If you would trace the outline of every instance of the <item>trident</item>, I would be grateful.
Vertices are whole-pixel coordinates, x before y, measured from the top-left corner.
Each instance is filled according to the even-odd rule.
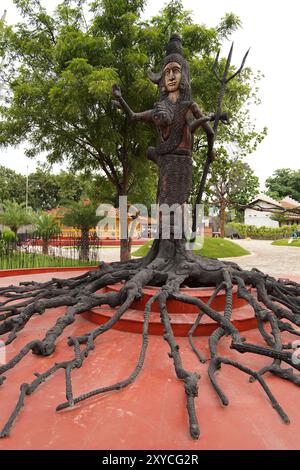
[[[220,83],[220,90],[218,98],[216,114],[215,112],[214,116],[214,126],[213,124],[214,136],[213,145],[216,140],[218,128],[220,121],[225,122],[224,115],[226,113],[222,113],[222,105],[224,97],[227,84],[237,76],[240,74],[243,68],[250,50],[250,47],[244,56],[241,64],[238,70],[233,74],[229,77],[229,71],[231,63],[233,49],[234,43],[232,43],[227,59],[224,71],[221,78],[218,72],[217,67],[219,60],[220,49],[218,50],[215,61],[213,67],[213,71],[215,75]],[[196,237],[196,225],[198,212],[196,207],[201,204],[204,190],[206,183],[207,178],[210,168],[212,161],[213,163],[214,157],[213,146],[212,145],[212,150],[208,153],[204,167],[199,188],[197,194],[193,212],[193,223],[192,228],[193,236]]]

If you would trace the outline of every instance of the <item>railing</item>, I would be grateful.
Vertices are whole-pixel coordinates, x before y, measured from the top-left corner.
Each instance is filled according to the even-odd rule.
[[[89,237],[87,255],[83,258],[83,252],[80,237],[71,234],[62,236],[55,236],[48,240],[44,240],[40,237],[30,234],[18,234],[15,240],[13,239],[8,240],[0,234],[0,269],[36,268],[43,267],[64,267],[86,265],[95,265],[100,261],[103,254],[102,248],[110,242],[105,243],[96,236]]]

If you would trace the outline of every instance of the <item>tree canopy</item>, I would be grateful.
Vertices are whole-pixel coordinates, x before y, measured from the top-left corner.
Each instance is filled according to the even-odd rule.
[[[8,227],[15,233],[17,233],[18,229],[24,225],[32,224],[34,219],[34,215],[30,209],[26,210],[24,203],[19,204],[15,201],[7,201],[1,204],[0,220],[0,224]]]
[[[71,227],[75,227],[81,231],[80,244],[80,249],[79,256],[81,260],[89,260],[89,230],[96,227],[98,223],[103,217],[96,215],[97,205],[88,201],[82,200],[78,202],[72,202],[69,206],[63,218],[64,225]]]
[[[84,196],[90,197],[89,194],[94,195],[97,202],[108,196],[102,187],[99,192],[99,182],[94,174],[85,175],[84,173],[77,174],[61,170],[58,174],[52,173],[50,169],[40,166],[33,172],[28,175],[28,205],[34,210],[47,210],[61,206],[65,206],[71,201],[77,201]],[[20,204],[25,202],[26,198],[26,176],[0,165],[0,203],[13,200]],[[98,191],[98,198],[96,198],[96,186]]]
[[[72,0],[60,3],[51,15],[39,0],[13,0],[24,18],[20,24],[1,28],[0,53],[5,59],[0,74],[7,87],[6,99],[0,108],[0,146],[16,145],[26,140],[28,144],[27,156],[34,157],[45,151],[49,163],[58,163],[66,160],[71,171],[98,172],[107,193],[114,202],[121,195],[129,195],[130,203],[155,202],[156,173],[146,157],[148,145],[154,145],[156,137],[153,129],[142,123],[131,125],[121,112],[113,107],[111,89],[114,82],[120,85],[125,100],[136,112],[152,108],[159,92],[147,77],[148,69],[157,70],[164,56],[165,46],[172,32],[179,32],[183,38],[184,52],[190,64],[193,97],[204,112],[215,111],[219,90],[219,83],[213,72],[215,57],[220,48],[241,25],[240,19],[232,13],[225,14],[218,24],[211,27],[194,23],[191,14],[184,9],[181,0],[172,0],[156,15],[148,20],[140,19],[146,0],[96,0],[92,2]],[[234,141],[241,157],[253,151],[266,134],[266,128],[258,132],[251,120],[248,104],[252,101],[258,104],[257,85],[261,73],[254,74],[247,66],[238,79],[229,83],[226,92],[223,111],[230,111],[230,125],[221,127],[218,136],[217,154],[228,154],[226,145]],[[194,194],[199,183],[206,151],[206,137],[201,132],[195,136],[194,168]],[[225,59],[220,57],[219,68],[225,67]],[[129,250],[123,243],[120,250]]]
[[[213,164],[212,176],[209,181],[209,195],[208,195],[210,202],[219,208],[220,212],[220,228],[221,236],[225,236],[225,210],[227,209],[234,208],[238,210],[244,205],[250,202],[259,191],[259,181],[258,177],[254,175],[253,171],[248,164],[242,161],[238,156],[229,158],[225,155],[218,157]]]
[[[288,196],[300,202],[300,170],[294,170],[287,168],[282,168],[274,171],[273,175],[267,178],[266,182],[267,194],[272,197],[276,199],[280,199]]]
[[[14,200],[20,203],[25,201],[26,195],[26,177],[10,169],[0,165],[0,204],[8,200]]]
[[[95,228],[102,217],[96,215],[97,205],[93,204],[88,201],[81,200],[78,202],[74,202],[70,203],[64,216],[63,221],[64,225],[70,227],[74,227],[80,230],[84,231],[88,231],[93,228]]]
[[[84,192],[84,185],[80,176],[78,176],[71,172],[62,171],[58,174],[53,174],[49,169],[43,168],[37,168],[37,170],[28,176],[28,198],[29,204],[33,209],[37,210],[39,209],[46,210],[65,205],[71,201],[78,201]]]
[[[60,234],[60,230],[59,223],[55,216],[51,214],[40,212],[35,215],[33,222],[35,226],[35,231],[36,235],[42,239],[43,243],[43,253],[48,255],[48,247],[49,241],[52,237]]]
[[[14,0],[24,19],[21,24],[5,27],[1,39],[1,49],[5,64],[0,73],[8,88],[8,93],[5,103],[1,106],[0,144],[5,145],[17,144],[26,139],[30,145],[27,154],[32,157],[46,151],[49,162],[60,162],[66,158],[72,169],[99,169],[113,187],[116,195],[136,193],[146,180],[156,183],[146,158],[146,148],[154,138],[153,130],[144,125],[129,126],[125,117],[111,106],[111,87],[114,82],[119,83],[127,102],[137,111],[152,107],[158,92],[147,78],[147,71],[150,67],[155,69],[162,59],[166,42],[171,32],[177,31],[182,34],[186,57],[190,62],[194,98],[206,111],[213,111],[216,106],[218,90],[218,82],[212,71],[215,54],[221,45],[241,23],[234,14],[226,14],[217,26],[211,28],[194,23],[189,12],[185,11],[180,0],[171,0],[159,14],[147,21],[139,19],[146,1],[100,0],[92,2],[62,2],[51,16],[38,0]],[[253,150],[265,134],[256,132],[251,122],[246,104],[252,99],[257,100],[255,84],[258,78],[246,67],[240,80],[230,82],[225,99],[225,107],[231,111],[231,125],[222,129],[219,136],[220,144],[235,140],[244,154]],[[200,159],[204,140],[202,136],[197,139],[196,145]],[[89,9],[89,20],[85,18],[84,9]]]

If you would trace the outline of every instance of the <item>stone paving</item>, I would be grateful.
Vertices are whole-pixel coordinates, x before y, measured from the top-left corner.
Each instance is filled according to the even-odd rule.
[[[296,276],[300,276],[300,248],[298,247],[280,246],[272,245],[272,241],[260,240],[233,240],[242,247],[248,250],[252,254],[246,256],[230,258],[225,259],[235,262],[245,269],[250,269],[254,267],[266,273],[274,275]]]
[[[99,257],[101,260],[102,261],[107,262],[111,262],[120,261],[120,247],[115,247],[113,248],[107,248],[99,249],[100,254]],[[133,251],[135,250],[139,247],[133,247]]]

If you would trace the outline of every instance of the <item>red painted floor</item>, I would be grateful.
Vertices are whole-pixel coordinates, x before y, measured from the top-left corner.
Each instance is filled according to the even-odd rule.
[[[207,365],[200,364],[190,349],[187,338],[178,338],[185,368],[200,372],[199,395],[196,403],[201,432],[200,440],[194,441],[189,437],[184,390],[181,382],[176,379],[172,362],[168,355],[168,346],[160,336],[151,336],[144,368],[134,384],[124,390],[92,398],[68,411],[55,413],[56,405],[65,401],[64,374],[62,370],[46,382],[31,396],[27,397],[25,407],[16,421],[10,437],[0,441],[0,449],[198,449],[300,449],[300,409],[299,405],[300,391],[296,386],[272,376],[267,376],[267,382],[291,420],[290,426],[283,424],[257,383],[249,384],[247,375],[224,365],[219,374],[219,381],[230,400],[230,406],[223,407],[212,389],[207,376]],[[95,349],[82,368],[74,371],[73,380],[75,396],[86,391],[113,383],[128,376],[134,368],[141,343],[141,335],[113,330],[98,338]],[[42,372],[55,362],[71,356],[71,352],[66,345],[66,338],[71,335],[77,335],[92,329],[95,325],[79,316],[77,321],[66,330],[57,345],[57,350],[51,357],[43,358],[30,354],[7,375],[7,380],[0,388],[0,427],[4,424],[17,399],[20,383],[32,381],[34,372]],[[22,345],[36,337],[42,338],[45,332],[55,321],[60,312],[56,309],[33,318],[15,342],[8,349],[8,358],[14,355]],[[244,364],[257,369],[268,363],[268,359],[248,354],[242,355],[229,349],[229,340],[225,339],[220,348],[222,355],[238,359]],[[198,337],[195,341],[208,358],[207,337]],[[250,342],[259,341],[256,329],[243,333]],[[46,279],[54,275],[44,274],[34,275],[30,274],[21,279]],[[2,278],[0,286],[17,282],[16,278]],[[68,271],[54,277],[70,277]],[[290,335],[286,333],[286,339],[291,340]]]

